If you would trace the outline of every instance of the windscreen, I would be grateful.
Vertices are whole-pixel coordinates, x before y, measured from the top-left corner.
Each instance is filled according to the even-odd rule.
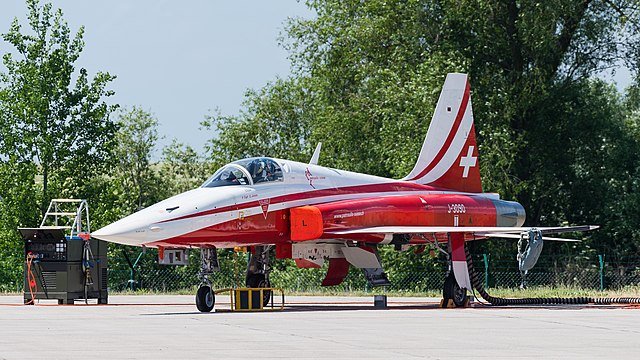
[[[241,166],[234,164],[228,164],[216,171],[202,186],[207,188],[224,186],[241,185],[250,185],[251,183],[247,175],[246,171]]]
[[[272,159],[263,157],[240,160],[224,166],[214,173],[201,187],[215,187],[237,185],[256,185],[283,181],[283,173],[280,166]]]
[[[257,158],[253,158],[237,161],[233,163],[242,166],[247,170],[251,177],[253,184],[261,184],[265,183],[283,181],[283,173],[279,165],[273,159],[262,157]]]

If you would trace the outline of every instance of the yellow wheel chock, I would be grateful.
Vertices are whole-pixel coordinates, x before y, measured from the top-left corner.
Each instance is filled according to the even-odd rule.
[[[267,311],[280,310],[284,309],[285,298],[283,288],[276,288],[268,287],[266,288],[226,288],[215,291],[215,295],[228,292],[230,296],[230,309],[227,311],[237,312]],[[269,304],[271,305],[264,306],[264,297],[266,291],[270,291],[271,297]],[[274,293],[277,292],[280,294],[281,301],[277,306],[273,304],[275,299]]]

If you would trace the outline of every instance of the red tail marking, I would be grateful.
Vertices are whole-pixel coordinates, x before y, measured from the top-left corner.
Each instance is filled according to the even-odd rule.
[[[469,135],[461,153],[448,171],[438,179],[429,184],[433,186],[454,189],[459,191],[472,192],[477,193],[482,192],[482,186],[480,177],[480,173],[478,161],[478,152],[476,144],[475,129],[474,125],[472,125]],[[464,161],[464,156],[468,157],[470,147],[473,147],[471,157]],[[471,165],[471,159],[475,159],[475,163]],[[465,177],[465,168],[467,173]]]
[[[409,180],[417,180],[423,177],[437,165],[444,156],[457,132],[460,126],[463,117],[469,102],[470,92],[470,85],[468,80],[467,80],[463,97],[460,107],[453,125],[451,130],[446,139],[443,145],[434,159],[429,163],[427,167],[416,176]]]

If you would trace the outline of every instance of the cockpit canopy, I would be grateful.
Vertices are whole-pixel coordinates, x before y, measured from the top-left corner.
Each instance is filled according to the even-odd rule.
[[[201,187],[215,187],[237,185],[254,185],[271,182],[280,182],[284,180],[281,167],[272,159],[263,157],[245,159],[233,162],[224,166],[215,172]]]

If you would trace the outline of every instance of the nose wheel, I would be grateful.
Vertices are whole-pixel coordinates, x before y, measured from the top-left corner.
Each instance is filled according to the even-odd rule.
[[[214,308],[215,302],[215,295],[212,289],[209,285],[202,285],[198,290],[196,296],[196,305],[197,309],[201,312],[210,312]]]
[[[215,302],[215,295],[212,289],[212,278],[214,272],[219,271],[219,267],[216,248],[215,247],[201,248],[201,268],[198,275],[201,285],[196,294],[196,306],[199,311],[204,312],[209,312],[214,308]]]

